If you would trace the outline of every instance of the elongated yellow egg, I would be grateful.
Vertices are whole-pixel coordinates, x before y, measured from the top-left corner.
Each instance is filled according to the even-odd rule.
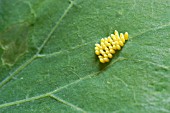
[[[128,32],[125,32],[124,36],[126,41],[127,39],[128,41]]]

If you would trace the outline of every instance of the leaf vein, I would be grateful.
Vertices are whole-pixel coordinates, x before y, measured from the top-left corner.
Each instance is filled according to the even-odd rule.
[[[96,41],[92,41],[92,42],[82,44],[75,46],[70,49],[62,50],[59,51],[46,54],[41,54],[42,57],[51,57],[65,52],[70,52],[72,50],[82,47],[95,42]]]
[[[78,111],[80,111],[84,113],[88,113],[86,111],[79,107],[75,105],[64,100],[52,94],[51,93],[50,97],[62,103],[75,109]]]
[[[0,88],[6,84],[8,82],[18,73],[31,63],[36,57],[35,54],[32,58],[31,56],[31,59],[30,59],[23,64],[24,65],[19,66],[16,70],[11,73],[10,74],[9,76],[4,79],[4,80],[0,82]]]
[[[30,64],[34,61],[34,59],[38,58],[40,55],[39,54],[42,50],[51,37],[51,36],[59,25],[63,19],[67,14],[71,8],[74,4],[72,0],[71,2],[64,12],[63,14],[60,18],[56,23],[55,25],[50,32],[41,45],[35,55],[32,56],[34,57],[32,57],[28,60],[22,65],[20,66],[15,70],[13,71],[15,72],[13,72],[3,80],[2,81],[1,83],[0,81],[0,89],[2,87],[11,80],[14,76],[20,72]]]
[[[45,93],[38,96],[36,96],[20,100],[12,102],[5,103],[0,105],[0,108],[8,107],[11,106],[23,103],[32,101],[37,100],[42,98],[47,97],[64,89],[67,88],[72,85],[79,83],[84,80],[88,79],[99,74],[104,70],[114,64],[118,62],[119,61],[125,60],[126,58],[121,57],[119,58],[118,58],[113,62],[101,70],[97,72],[87,75],[86,76],[81,78],[77,80],[75,80],[75,81],[60,87],[50,92]]]

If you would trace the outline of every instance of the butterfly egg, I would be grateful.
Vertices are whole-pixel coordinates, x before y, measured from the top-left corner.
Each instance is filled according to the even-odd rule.
[[[110,58],[112,58],[112,54],[109,53],[108,56]]]
[[[116,45],[114,45],[112,46],[115,51],[116,49]]]
[[[119,41],[120,39],[121,38],[117,35],[115,35],[116,41]]]
[[[96,47],[95,46],[95,50],[98,50],[100,48]]]
[[[100,48],[100,44],[95,44],[95,46]]]
[[[114,34],[111,34],[111,38],[115,37],[114,36]]]
[[[111,36],[113,40],[113,41],[117,41],[117,40],[114,34],[111,34]]]
[[[119,45],[119,42],[117,41],[115,41],[115,45]]]
[[[109,49],[113,49],[113,47],[111,46],[109,46]]]
[[[104,57],[100,55],[98,57],[99,59]]]
[[[99,59],[101,63],[105,63],[104,58],[99,58]]]
[[[125,43],[125,39],[123,33],[120,33],[120,38],[123,43]]]
[[[114,41],[112,40],[111,39],[110,44],[112,44],[113,46]]]
[[[108,42],[109,41],[105,41],[104,43],[107,47]]]
[[[119,45],[121,46],[125,46],[124,45],[122,41],[119,41]]]
[[[120,33],[120,37],[124,36],[123,33]]]
[[[116,49],[119,50],[121,49],[120,45],[116,45]]]
[[[120,40],[119,34],[117,30],[115,30],[115,33],[114,31],[116,39]]]
[[[110,53],[109,50],[110,49],[104,51],[106,52],[104,53],[109,54]]]
[[[111,42],[112,40],[110,36],[108,38],[108,42]]]
[[[100,55],[100,51],[99,50],[95,50],[95,54],[98,55]]]
[[[102,49],[101,43],[99,49]]]
[[[109,62],[109,59],[108,58],[104,58],[102,59],[106,62]]]
[[[125,32],[124,36],[126,41],[127,39],[128,41],[128,32]]]
[[[119,34],[117,30],[116,29],[114,33],[115,35],[115,36],[119,37]]]
[[[108,44],[108,40],[105,40],[104,44],[106,45],[107,42]]]
[[[100,50],[100,48],[99,47],[95,47],[95,50]]]
[[[104,42],[105,40],[103,38],[99,41],[101,42]]]
[[[106,43],[107,48],[108,47],[112,45],[110,43]]]
[[[114,33],[115,35],[119,35],[117,30],[115,30]]]
[[[101,42],[101,46],[103,50],[106,46],[104,42]]]
[[[108,55],[106,54],[103,55],[104,58],[108,58]]]
[[[96,47],[100,47],[100,44],[95,44]]]
[[[108,47],[106,45],[102,45],[102,49],[104,50]]]
[[[105,51],[109,50],[106,46],[104,49]]]
[[[110,53],[113,54],[115,53],[115,50],[114,49],[110,49]]]
[[[104,55],[106,53],[102,50],[100,50],[100,54]]]
[[[101,46],[106,44],[103,42],[100,43]]]
[[[113,41],[110,43],[113,45],[115,45],[115,42]]]

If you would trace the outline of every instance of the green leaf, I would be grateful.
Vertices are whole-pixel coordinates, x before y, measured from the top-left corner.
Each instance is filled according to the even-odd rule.
[[[76,1],[68,0],[0,0],[0,54],[1,59],[0,64],[0,113],[33,113],[84,112],[89,112],[142,113],[170,113],[170,34],[170,0],[95,0],[74,0]],[[121,50],[117,52],[109,63],[105,64],[100,64],[98,59],[94,52],[95,43],[99,42],[101,38],[109,36],[115,30],[122,32],[129,32],[129,39]]]

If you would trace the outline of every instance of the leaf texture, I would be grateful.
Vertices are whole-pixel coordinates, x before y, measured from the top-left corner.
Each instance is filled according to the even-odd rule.
[[[65,112],[76,113],[87,112],[108,113],[112,112],[119,113],[170,113],[170,34],[170,1],[168,0],[108,0],[90,0],[86,1],[82,0],[9,0],[0,0],[0,47],[1,45],[0,54],[1,59],[0,66],[0,112],[5,113],[52,113]],[[105,64],[100,64],[94,52],[95,43],[98,43],[101,38],[109,36],[115,30],[122,32],[129,32],[129,39],[123,48],[117,52],[109,63]],[[7,47],[11,53],[6,54],[4,47]],[[14,47],[8,48],[12,42],[16,42]],[[4,59],[9,62],[11,63],[4,63]],[[17,54],[13,53],[17,50]],[[21,28],[15,26],[22,26]]]

